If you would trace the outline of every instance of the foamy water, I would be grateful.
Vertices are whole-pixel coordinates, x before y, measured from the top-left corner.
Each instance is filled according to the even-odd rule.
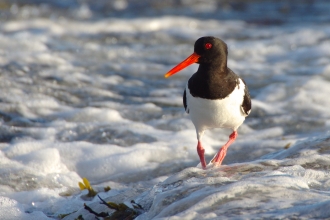
[[[96,6],[85,4],[66,10],[60,7],[52,14],[45,5],[20,6],[11,5],[1,11],[10,15],[6,20],[1,14],[0,33],[0,189],[0,219],[56,219],[62,214],[70,214],[63,219],[74,219],[81,215],[87,220],[95,217],[82,207],[84,203],[98,211],[112,212],[106,207],[99,207],[100,198],[87,199],[77,186],[82,177],[86,177],[104,200],[128,204],[133,199],[144,208],[138,219],[258,219],[291,218],[309,219],[330,217],[330,183],[329,178],[330,154],[330,98],[330,31],[329,18],[321,11],[330,6],[326,2],[313,5],[311,12],[321,12],[313,17],[313,13],[303,16],[309,4],[292,11],[292,16],[281,20],[281,10],[269,15],[273,24],[262,23],[265,13],[259,12],[260,19],[253,20],[248,10],[257,11],[265,4],[250,3],[244,11],[226,10],[220,5],[210,6],[206,4],[194,7],[162,8],[157,15],[157,7],[144,11],[147,15],[134,15],[134,7],[124,0],[110,6],[118,11],[108,18],[100,8],[98,17]],[[229,149],[222,167],[205,170],[198,168],[195,129],[182,105],[182,94],[186,82],[198,66],[193,65],[167,80],[163,74],[192,53],[194,41],[201,36],[212,35],[223,39],[229,46],[229,67],[246,81],[252,96],[253,111],[238,131],[238,139]],[[231,131],[223,129],[207,130],[203,140],[208,161],[227,140]],[[119,16],[121,7],[127,8],[125,16]],[[111,191],[103,192],[104,186],[111,186]],[[222,13],[215,13],[214,7],[221,9]],[[200,17],[191,17],[195,11]],[[275,3],[268,7],[278,7]]]

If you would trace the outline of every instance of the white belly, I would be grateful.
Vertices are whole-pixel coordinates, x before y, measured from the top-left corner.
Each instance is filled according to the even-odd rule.
[[[199,139],[202,134],[206,129],[213,128],[229,128],[235,131],[244,121],[246,116],[243,112],[241,107],[243,102],[244,94],[244,90],[245,86],[243,82],[239,78],[240,82],[239,85],[236,86],[234,90],[230,95],[223,99],[219,100],[212,100],[193,97],[190,93],[187,83],[186,90],[187,102],[187,106],[189,110],[189,114],[193,123],[195,126],[198,138]]]

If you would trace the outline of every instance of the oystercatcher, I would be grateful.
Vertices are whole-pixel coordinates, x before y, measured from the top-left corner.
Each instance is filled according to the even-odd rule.
[[[204,155],[205,151],[201,142],[204,131],[211,128],[228,128],[233,130],[228,141],[218,152],[210,162],[220,166],[225,157],[228,147],[234,142],[238,135],[237,131],[238,127],[242,124],[251,111],[251,100],[248,89],[243,79],[236,75],[232,70],[227,67],[227,59],[228,51],[226,43],[220,39],[210,36],[200,38],[195,42],[194,49],[194,53],[165,74],[165,79],[190,65],[194,63],[198,63],[199,67],[196,73],[194,73],[187,83],[183,95],[183,104],[186,111],[190,116],[196,130],[198,142],[197,146],[197,150],[200,160],[202,168],[206,170],[206,163]]]

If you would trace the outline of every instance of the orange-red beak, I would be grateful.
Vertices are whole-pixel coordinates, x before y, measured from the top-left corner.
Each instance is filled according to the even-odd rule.
[[[173,75],[178,72],[190,65],[194,63],[198,62],[198,60],[200,56],[201,55],[199,55],[195,53],[192,54],[187,58],[172,69],[164,75],[166,79],[167,78],[171,76],[172,75]]]

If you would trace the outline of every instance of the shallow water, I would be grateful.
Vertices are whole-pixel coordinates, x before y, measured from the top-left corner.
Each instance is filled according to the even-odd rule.
[[[295,4],[273,1],[262,3],[258,1],[228,3],[213,1],[207,4],[196,1],[178,1],[171,4],[156,3],[152,1],[106,1],[78,3],[71,1],[51,1],[42,4],[31,0],[13,4],[6,1],[0,5],[0,158],[0,183],[1,219],[56,219],[61,214],[73,213],[65,218],[72,219],[81,215],[86,219],[94,217],[83,208],[84,202],[99,211],[110,211],[100,207],[98,198],[88,201],[78,187],[82,177],[87,177],[97,191],[108,185],[113,189],[99,194],[107,201],[128,202],[133,199],[143,207],[143,212],[137,219],[218,219],[251,219],[294,218],[307,219],[329,217],[329,138],[330,118],[328,93],[330,95],[330,28],[329,3],[325,1]],[[196,151],[196,139],[194,127],[182,106],[182,93],[186,82],[198,65],[193,65],[169,79],[163,77],[164,73],[193,52],[193,43],[199,36],[213,35],[222,38],[229,46],[229,67],[245,79],[251,93],[253,108],[251,114],[239,129],[238,139],[229,149],[223,166],[204,171],[196,167],[199,161]],[[230,130],[216,129],[207,131],[203,140],[208,161],[227,140]]]

